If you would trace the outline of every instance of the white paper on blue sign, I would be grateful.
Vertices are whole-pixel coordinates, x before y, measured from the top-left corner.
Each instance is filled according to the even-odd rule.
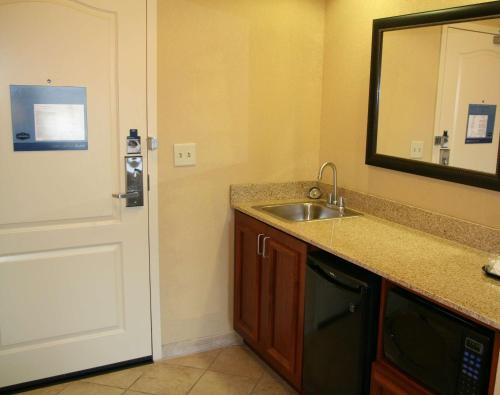
[[[470,115],[468,120],[467,135],[468,138],[483,138],[487,136],[488,115]]]
[[[34,114],[35,136],[36,141],[66,141],[85,140],[85,109],[83,104],[34,104]]]

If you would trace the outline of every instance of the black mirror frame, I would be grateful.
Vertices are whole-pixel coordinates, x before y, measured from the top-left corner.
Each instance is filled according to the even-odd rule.
[[[429,163],[386,155],[377,154],[377,135],[382,48],[384,31],[396,30],[434,25],[500,17],[500,1],[491,2],[440,10],[373,20],[370,84],[368,116],[366,155],[365,164],[449,181],[493,190],[500,191],[500,143],[499,149],[496,174],[492,174]]]

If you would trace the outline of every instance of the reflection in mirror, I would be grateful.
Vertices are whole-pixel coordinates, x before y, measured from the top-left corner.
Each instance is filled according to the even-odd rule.
[[[376,153],[380,154],[493,174],[496,173],[499,150],[500,118],[500,18],[466,22],[384,31],[381,62]]]

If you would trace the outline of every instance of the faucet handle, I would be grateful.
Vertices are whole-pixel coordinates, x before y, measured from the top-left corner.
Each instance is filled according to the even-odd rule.
[[[343,196],[341,196],[339,197],[338,206],[340,208],[344,208],[345,206],[345,200]]]
[[[337,202],[335,201],[334,194],[330,192],[330,193],[327,194],[327,204],[330,205],[336,205]]]
[[[345,207],[345,201],[344,197],[340,196],[339,199],[338,205],[337,205],[340,215],[342,216],[344,215]]]

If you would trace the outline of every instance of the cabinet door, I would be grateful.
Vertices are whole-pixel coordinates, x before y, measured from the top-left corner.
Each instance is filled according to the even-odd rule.
[[[306,244],[273,228],[268,231],[270,238],[266,240],[265,253],[262,263],[262,332],[261,343],[267,360],[285,377],[299,389],[301,384],[303,333],[304,299],[304,283],[306,252]]]
[[[260,257],[257,253],[257,240],[260,234],[265,233],[266,226],[259,222],[241,213],[236,212],[235,217],[235,250],[234,295],[234,328],[247,342],[256,347],[258,347],[260,326],[261,280],[261,261]]]

